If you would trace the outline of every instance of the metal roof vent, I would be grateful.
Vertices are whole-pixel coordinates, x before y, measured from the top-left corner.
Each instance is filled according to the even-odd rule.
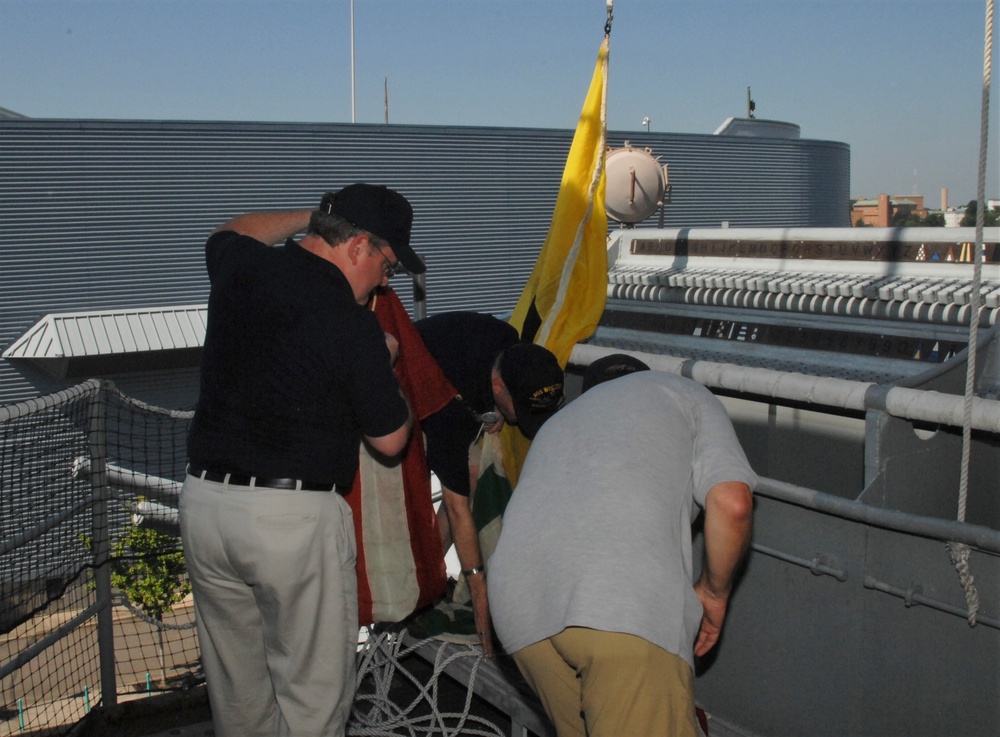
[[[12,360],[27,360],[59,378],[72,378],[196,367],[200,362],[207,318],[207,305],[183,306],[107,311],[48,314],[28,330],[2,353],[2,358]]]
[[[738,118],[730,117],[713,133],[719,136],[790,139],[795,140],[800,139],[800,125],[781,121],[767,120],[752,118]]]

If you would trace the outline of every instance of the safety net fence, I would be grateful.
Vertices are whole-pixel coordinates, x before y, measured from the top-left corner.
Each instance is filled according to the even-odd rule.
[[[56,394],[0,408],[0,680],[3,695],[0,734],[63,734],[94,707],[191,686],[200,679],[199,653],[190,592],[177,526],[177,501],[186,466],[185,441],[192,413],[154,408],[125,396],[110,383],[93,380]]]
[[[89,713],[151,696],[188,689],[203,682],[192,598],[179,533],[177,507],[186,468],[186,439],[193,412],[154,407],[122,394],[110,381],[90,380],[62,392],[0,407],[0,726],[0,735],[66,735],[86,731]],[[403,631],[369,633],[367,627],[359,633],[358,693],[348,731],[353,735],[440,734],[503,734],[500,728],[470,712],[473,690],[501,693],[505,683],[485,680],[480,648],[452,647],[417,663],[412,655],[417,646],[401,648]],[[439,677],[461,665],[459,695],[444,703],[439,694]]]

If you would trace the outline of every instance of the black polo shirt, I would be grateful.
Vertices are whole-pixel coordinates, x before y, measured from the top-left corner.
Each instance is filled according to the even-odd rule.
[[[481,423],[476,420],[476,415],[494,409],[491,379],[492,365],[501,351],[518,341],[518,333],[513,326],[493,316],[469,312],[451,312],[439,314],[414,323],[429,351],[465,402],[454,400],[438,412],[424,419],[420,424],[426,437],[428,466],[438,477],[445,488],[464,496],[471,494],[467,452],[480,430]]]
[[[400,394],[383,333],[373,313],[355,302],[350,284],[339,269],[290,240],[282,247],[271,247],[235,232],[213,233],[206,245],[206,260],[211,286],[201,377],[201,391],[188,442],[190,461],[199,467],[265,477],[296,478],[350,487],[356,473],[361,435],[376,437],[392,433],[405,423],[409,411]]]

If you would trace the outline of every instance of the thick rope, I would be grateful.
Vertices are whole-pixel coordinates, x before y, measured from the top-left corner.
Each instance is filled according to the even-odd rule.
[[[386,631],[370,638],[359,648],[357,666],[357,691],[347,729],[348,736],[389,737],[428,735],[455,737],[467,735],[485,737],[505,737],[500,728],[486,719],[469,713],[474,693],[476,674],[484,658],[482,652],[471,647],[445,657],[443,649],[438,650],[430,678],[423,680],[417,678],[402,665],[403,659],[429,641],[425,640],[407,648],[403,646],[403,632]],[[438,705],[438,682],[445,669],[453,662],[462,658],[474,658],[462,713],[440,712]],[[395,704],[390,698],[390,690],[394,681],[408,683],[417,691],[416,695],[408,705]]]
[[[959,497],[957,520],[964,523],[966,515],[971,447],[972,401],[975,390],[979,315],[981,307],[981,274],[983,258],[983,232],[985,216],[985,186],[987,154],[994,7],[993,0],[986,0],[983,85],[981,111],[980,153],[977,184],[977,210],[972,288],[970,296],[970,325],[963,426],[963,437]],[[968,621],[970,626],[975,626],[980,603],[978,594],[969,566],[970,549],[966,544],[949,542],[947,546],[953,564],[958,572],[968,607]]]

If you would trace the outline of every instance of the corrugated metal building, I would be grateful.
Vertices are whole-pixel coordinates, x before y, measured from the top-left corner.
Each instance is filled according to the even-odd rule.
[[[356,181],[382,182],[404,193],[416,209],[413,246],[427,260],[427,314],[463,308],[502,314],[513,307],[547,232],[573,130],[338,124],[298,124],[0,119],[0,347],[13,357],[0,361],[0,405],[54,391],[94,375],[109,377],[134,396],[166,407],[187,408],[195,403],[197,350],[191,353],[187,335],[142,337],[143,326],[175,325],[177,315],[207,302],[208,284],[202,261],[203,241],[214,226],[243,211],[313,207],[323,192]],[[793,226],[840,227],[849,225],[849,147],[843,143],[784,137],[748,137],[744,131],[736,135],[702,135],[609,131],[609,146],[647,147],[670,169],[671,196],[664,215],[668,226]],[[394,285],[406,304],[412,305],[413,285],[401,278]],[[110,334],[126,325],[137,326],[138,335]],[[69,338],[84,322],[98,331]],[[121,355],[130,339],[142,357]],[[115,358],[92,355],[117,350]]]

